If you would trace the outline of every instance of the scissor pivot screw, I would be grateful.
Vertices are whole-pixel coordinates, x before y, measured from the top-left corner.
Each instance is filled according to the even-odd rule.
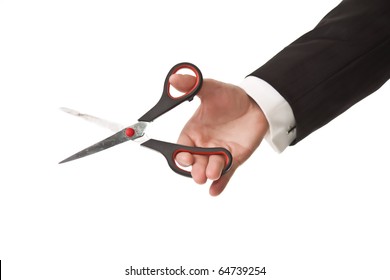
[[[128,136],[130,138],[134,136],[135,132],[135,131],[134,129],[129,127],[129,129],[128,127],[125,131],[126,136]]]

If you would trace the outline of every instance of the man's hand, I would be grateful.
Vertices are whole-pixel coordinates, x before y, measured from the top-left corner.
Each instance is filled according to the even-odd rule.
[[[263,113],[256,103],[248,96],[244,90],[237,86],[209,79],[204,79],[202,88],[197,96],[201,99],[201,103],[199,107],[192,117],[187,123],[183,129],[177,143],[189,146],[206,147],[215,147],[219,146],[227,149],[232,153],[233,159],[232,167],[227,173],[222,176],[221,175],[225,162],[222,156],[214,155],[210,156],[202,155],[194,155],[187,153],[179,153],[176,158],[177,162],[183,166],[192,166],[191,174],[196,183],[203,184],[209,179],[214,181],[210,188],[210,194],[214,196],[219,195],[224,189],[237,168],[246,161],[260,144],[268,129],[268,123]],[[188,75],[175,74],[170,77],[170,83],[178,90],[184,92],[190,89],[195,82],[195,77]]]

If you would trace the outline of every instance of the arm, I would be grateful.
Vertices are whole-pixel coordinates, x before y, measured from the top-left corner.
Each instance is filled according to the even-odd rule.
[[[205,80],[204,86],[199,94],[201,105],[184,128],[178,142],[182,144],[208,147],[218,145],[223,146],[231,151],[234,159],[232,170],[220,178],[223,159],[201,156],[197,158],[187,154],[179,154],[177,161],[183,165],[193,165],[192,176],[197,183],[205,183],[207,179],[214,180],[209,191],[213,196],[221,193],[236,170],[256,149],[267,132],[277,131],[276,137],[270,140],[285,146],[296,143],[346,110],[351,106],[377,89],[390,78],[390,0],[345,0],[332,11],[312,30],[291,44],[264,65],[252,73],[250,79],[255,81],[252,85],[239,87],[211,80]],[[190,76],[173,75],[171,79],[171,84],[183,92],[193,84]],[[279,120],[280,106],[291,112]],[[280,95],[268,103],[271,94]],[[254,98],[249,98],[248,93]]]
[[[311,31],[301,37],[284,49],[264,65],[250,75],[266,81],[282,95],[292,108],[296,124],[296,138],[293,144],[298,142],[342,113],[354,104],[375,91],[390,78],[390,0],[344,0],[334,9]],[[290,124],[286,123],[284,127],[287,131]]]

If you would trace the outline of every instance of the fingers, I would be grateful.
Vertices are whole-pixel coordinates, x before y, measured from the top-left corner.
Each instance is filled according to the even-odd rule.
[[[228,183],[233,175],[236,168],[230,170],[218,179],[213,182],[210,187],[209,192],[211,196],[217,196],[221,194],[226,187]]]
[[[228,171],[227,173],[222,176],[221,175],[225,166],[225,160],[222,156],[218,155],[205,156],[203,155],[193,155],[189,153],[183,152],[176,155],[176,160],[181,166],[185,167],[192,166],[191,174],[194,181],[199,184],[203,184],[207,182],[207,180],[214,180],[210,188],[210,195],[215,196],[219,195],[225,188],[230,179],[233,174],[233,170]]]
[[[225,166],[225,161],[223,157],[219,155],[203,156],[205,155],[193,155],[194,163],[192,164],[192,168],[191,175],[195,182],[199,184],[203,184],[207,182],[207,180],[218,180],[221,176],[222,173]]]
[[[176,155],[175,159],[178,164],[183,167],[188,167],[193,165],[195,161],[195,159],[193,155],[191,153],[187,152],[181,152]],[[178,140],[178,144],[179,144],[187,146],[194,146],[194,144],[192,140],[187,136],[185,134],[181,134]]]
[[[225,166],[225,161],[223,157],[219,155],[211,155],[209,158],[208,164],[206,168],[206,177],[211,180],[218,180],[220,177]]]
[[[195,160],[193,165],[192,166],[191,174],[194,181],[199,184],[204,184],[207,182],[207,178],[208,179],[205,171],[207,167],[208,161],[208,157],[206,156],[197,155],[193,157]]]
[[[186,152],[182,152],[177,154],[175,159],[177,163],[181,166],[185,168],[191,166],[191,175],[194,181],[198,184],[202,184],[206,183],[207,179],[210,179],[206,174],[205,170],[207,166],[208,162],[208,160],[207,156],[196,155],[192,155],[191,153]],[[216,174],[220,174],[218,170],[216,170],[213,176],[217,176]]]
[[[181,165],[183,167],[187,167],[191,166],[194,162],[194,158],[191,153],[185,152],[181,152],[176,155],[176,158],[175,158],[179,165]]]

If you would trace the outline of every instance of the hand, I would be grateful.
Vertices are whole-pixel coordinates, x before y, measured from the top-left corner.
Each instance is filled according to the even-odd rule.
[[[178,143],[184,145],[202,147],[223,147],[227,149],[232,153],[233,159],[233,163],[231,169],[225,174],[221,176],[225,161],[223,157],[218,155],[193,155],[189,153],[179,153],[176,157],[176,161],[182,166],[192,166],[191,174],[196,183],[203,184],[209,179],[214,181],[210,187],[210,194],[214,196],[219,195],[224,189],[238,167],[245,162],[260,144],[268,129],[268,123],[262,111],[256,103],[249,97],[243,89],[237,86],[209,79],[204,79],[202,88],[197,95],[201,99],[201,104],[192,117],[187,123],[179,136]],[[188,91],[195,83],[195,77],[188,75],[175,74],[170,77],[170,83],[178,90],[182,92]]]

